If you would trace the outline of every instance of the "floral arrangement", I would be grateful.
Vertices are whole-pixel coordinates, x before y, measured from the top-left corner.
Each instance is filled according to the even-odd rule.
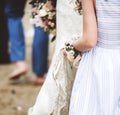
[[[37,27],[43,28],[45,32],[49,33],[52,37],[51,41],[54,41],[56,36],[56,13],[55,6],[53,4],[52,0],[48,0],[44,2],[42,1],[41,3],[40,0],[36,0],[36,2],[31,2],[29,3],[33,5],[32,14],[31,19],[30,17],[30,22],[36,26]]]
[[[65,53],[66,55],[68,60],[73,63],[73,65],[77,67],[79,63],[79,62],[81,59],[81,53],[77,50],[68,42],[66,42],[65,44],[64,51],[65,49]]]
[[[70,62],[73,62],[75,58],[79,55],[79,51],[74,48],[70,43],[65,43],[65,47],[64,47],[67,57]]]

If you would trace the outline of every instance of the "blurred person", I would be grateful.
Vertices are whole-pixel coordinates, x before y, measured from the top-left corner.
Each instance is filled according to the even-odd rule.
[[[69,107],[69,101],[72,88],[72,84],[73,84],[76,71],[76,70],[72,65],[66,58],[63,54],[62,50],[64,47],[65,42],[71,39],[75,36],[74,35],[80,36],[82,32],[82,16],[76,13],[75,8],[75,0],[57,0],[57,7],[56,11],[57,15],[57,23],[56,21],[57,29],[56,44],[55,51],[50,68],[47,75],[46,79],[39,93],[35,102],[34,106],[29,109],[28,115],[68,115]]]
[[[5,6],[4,10],[7,17],[7,23],[9,35],[10,45],[10,61],[16,65],[14,66],[16,66],[14,71],[9,75],[9,79],[19,78],[22,74],[25,74],[28,70],[28,69],[25,59],[25,44],[24,31],[22,23],[22,18],[24,14],[24,9],[26,2],[26,0],[4,0],[5,4]]]

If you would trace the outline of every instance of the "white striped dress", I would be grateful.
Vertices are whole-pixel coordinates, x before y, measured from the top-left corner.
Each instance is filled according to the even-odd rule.
[[[69,115],[120,115],[120,0],[96,0],[96,11],[98,23],[98,40],[97,44],[92,50],[88,51],[83,54],[82,59],[79,66],[73,88],[70,103],[70,108]]]

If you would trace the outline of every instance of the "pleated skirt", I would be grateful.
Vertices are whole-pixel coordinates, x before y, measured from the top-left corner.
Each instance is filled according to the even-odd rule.
[[[70,102],[69,115],[120,115],[120,49],[112,49],[104,48],[97,46],[91,50],[84,53],[81,60],[76,76],[72,91],[71,99]]]

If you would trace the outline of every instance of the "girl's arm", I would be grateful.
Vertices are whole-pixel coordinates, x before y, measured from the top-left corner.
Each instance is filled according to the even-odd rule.
[[[97,25],[95,11],[95,5],[94,0],[82,0],[83,16],[83,34],[81,39],[76,40],[72,42],[73,47],[74,47],[78,50],[83,52],[84,51],[90,50],[92,48],[96,45],[97,39]]]

